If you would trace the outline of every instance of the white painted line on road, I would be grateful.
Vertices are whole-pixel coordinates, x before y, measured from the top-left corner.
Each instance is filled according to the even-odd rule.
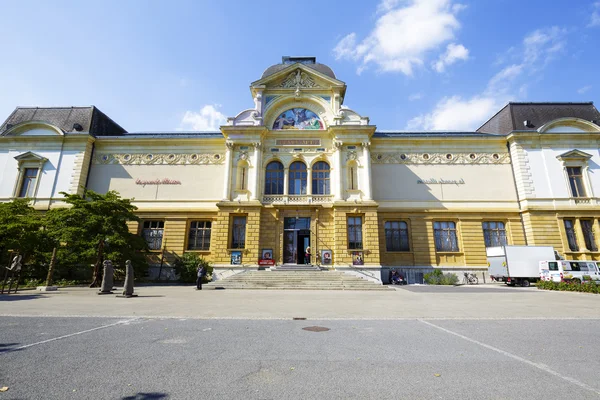
[[[134,318],[136,319],[125,320],[110,324],[74,333],[57,337],[34,343],[18,347],[9,351],[14,351],[23,349],[55,341],[82,334],[119,325],[127,324],[136,320],[138,318]]]
[[[521,362],[527,364],[566,381],[599,395],[600,395],[600,391],[582,382],[570,377],[563,375],[544,364],[534,362],[521,357],[471,338],[421,319],[419,321],[425,324],[447,333],[453,335],[480,346]]]

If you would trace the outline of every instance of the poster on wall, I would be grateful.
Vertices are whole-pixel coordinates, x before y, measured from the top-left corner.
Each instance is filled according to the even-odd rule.
[[[332,251],[330,250],[321,250],[321,261],[323,265],[331,265],[332,263]]]
[[[241,265],[242,261],[242,252],[240,251],[232,251],[231,254],[231,264],[234,265]]]
[[[261,257],[259,260],[259,265],[263,265],[263,266],[267,265],[270,266],[275,265],[275,261],[273,258],[273,253],[272,249],[262,249],[261,253]]]
[[[352,252],[352,257],[353,265],[364,265],[363,252],[361,251],[354,251],[356,252]]]

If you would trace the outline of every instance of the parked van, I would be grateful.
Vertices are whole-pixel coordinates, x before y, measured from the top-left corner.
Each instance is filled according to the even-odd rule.
[[[550,261],[540,261],[540,278],[541,280],[558,282],[572,280],[584,281],[583,276],[590,276],[593,281],[600,284],[600,270],[597,262],[593,261],[554,260]]]

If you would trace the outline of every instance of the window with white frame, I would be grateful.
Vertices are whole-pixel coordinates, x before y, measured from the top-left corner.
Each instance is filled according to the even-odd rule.
[[[190,226],[188,240],[188,250],[203,250],[207,251],[210,247],[211,229],[211,221],[191,221]]]
[[[144,221],[143,224],[142,235],[146,242],[150,250],[160,250],[162,247],[162,241],[164,233],[164,221]]]
[[[321,195],[330,195],[330,169],[329,164],[323,161],[319,161],[313,165],[312,170],[312,194]]]
[[[25,198],[34,197],[35,190],[39,172],[39,168],[24,168],[22,175],[18,197]]]
[[[482,223],[482,225],[484,236],[485,246],[490,247],[503,246],[507,244],[506,235],[505,225],[503,222],[495,221],[487,221]]]
[[[273,195],[277,194],[280,195],[284,193],[284,168],[281,162],[277,161],[272,161],[267,165],[265,173],[265,195]]]
[[[582,172],[582,167],[566,167],[572,197],[587,197],[586,194]]]
[[[456,228],[456,223],[451,221],[438,221],[434,223],[434,234],[435,246],[437,251],[448,252],[459,252],[457,233]]]

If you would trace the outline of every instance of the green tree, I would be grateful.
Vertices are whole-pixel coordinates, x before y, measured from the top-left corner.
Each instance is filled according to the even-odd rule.
[[[52,242],[43,228],[44,224],[44,216],[29,205],[29,199],[17,199],[6,203],[0,203],[0,253],[3,257],[5,253],[9,250],[20,253],[24,259],[22,261],[24,265],[30,259],[39,257],[40,253],[51,251],[52,247]]]
[[[59,260],[61,264],[84,266],[94,263],[91,287],[99,286],[101,275],[101,267],[104,260],[109,258],[116,266],[124,266],[125,260],[130,259],[135,267],[146,266],[144,256],[139,252],[147,248],[145,241],[140,236],[130,233],[126,222],[140,220],[133,212],[138,208],[131,204],[131,199],[124,199],[115,191],[109,191],[104,195],[88,190],[82,195],[60,192],[65,197],[64,201],[72,207],[50,209],[47,213],[47,221],[48,233],[55,241],[66,244],[59,253]]]

